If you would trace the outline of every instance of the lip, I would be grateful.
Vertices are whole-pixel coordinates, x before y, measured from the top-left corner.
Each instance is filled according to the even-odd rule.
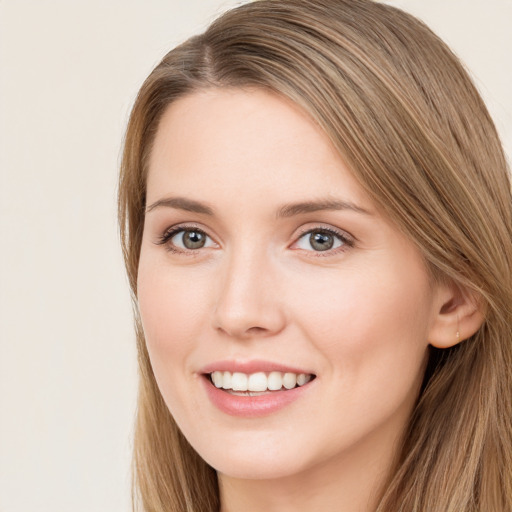
[[[228,371],[232,373],[237,372],[248,374],[259,372],[267,372],[278,371],[283,373],[310,374],[314,374],[314,372],[305,369],[284,365],[280,363],[262,360],[252,360],[248,361],[238,360],[222,360],[207,365],[198,371],[201,374],[209,374],[215,371]]]
[[[201,379],[207,395],[214,406],[224,413],[233,416],[248,418],[252,418],[264,416],[277,412],[308,394],[316,381],[316,378],[304,385],[288,390],[274,391],[255,396],[245,396],[233,395],[221,389],[216,388],[211,381],[209,374],[215,371],[239,372],[249,374],[259,372],[267,372],[278,371],[282,372],[313,374],[313,372],[267,361],[256,360],[248,361],[231,361],[225,360],[210,364],[201,369]]]

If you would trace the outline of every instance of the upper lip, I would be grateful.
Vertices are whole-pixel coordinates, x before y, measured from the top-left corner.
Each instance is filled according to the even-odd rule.
[[[284,373],[307,374],[314,374],[311,371],[275,362],[262,360],[222,360],[207,364],[198,372],[204,374],[209,374],[215,371],[228,371],[232,373],[238,372],[240,373],[251,374],[259,372],[269,372],[276,371]]]

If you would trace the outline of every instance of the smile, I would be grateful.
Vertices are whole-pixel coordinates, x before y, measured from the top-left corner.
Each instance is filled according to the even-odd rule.
[[[203,374],[204,389],[212,404],[222,412],[231,416],[251,418],[264,416],[275,413],[297,401],[303,396],[310,396],[316,382],[316,375],[308,373],[294,373],[290,371],[278,371],[274,369],[270,371],[254,371],[250,373],[222,370],[217,370],[213,368]],[[254,362],[246,366],[254,366]],[[276,366],[271,364],[266,366]]]
[[[304,386],[315,377],[311,374],[273,371],[268,373],[263,372],[259,372],[248,374],[239,372],[219,371],[215,371],[210,374],[210,379],[216,388],[225,390],[231,394],[246,396],[257,396],[252,393],[265,393],[271,391],[279,391],[290,390],[296,387]]]

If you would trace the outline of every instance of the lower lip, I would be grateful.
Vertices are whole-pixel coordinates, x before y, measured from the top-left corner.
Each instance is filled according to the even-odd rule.
[[[278,411],[297,400],[307,392],[314,380],[305,385],[288,390],[270,392],[266,394],[255,396],[245,396],[233,395],[225,391],[214,386],[209,377],[205,376],[203,379],[206,391],[212,403],[223,412],[232,416],[247,417],[256,417],[268,415]]]

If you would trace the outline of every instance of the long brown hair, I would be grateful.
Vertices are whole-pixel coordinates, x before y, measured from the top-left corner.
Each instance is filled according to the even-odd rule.
[[[382,494],[378,512],[483,512],[512,510],[512,199],[506,162],[495,127],[477,91],[457,58],[422,22],[395,8],[367,0],[259,0],[227,12],[205,31],[168,53],[145,81],[135,102],[126,134],[119,189],[119,217],[124,256],[135,305],[140,381],[134,452],[135,500],[145,512],[217,511],[219,507],[216,474],[187,443],[174,422],[160,394],[153,375],[136,307],[138,263],[144,219],[147,162],[162,113],[175,99],[207,87],[259,87],[276,92],[298,104],[320,125],[363,188],[421,251],[434,279],[448,279],[478,296],[487,315],[476,335],[445,351],[432,348],[421,394],[408,426],[396,463]]]

